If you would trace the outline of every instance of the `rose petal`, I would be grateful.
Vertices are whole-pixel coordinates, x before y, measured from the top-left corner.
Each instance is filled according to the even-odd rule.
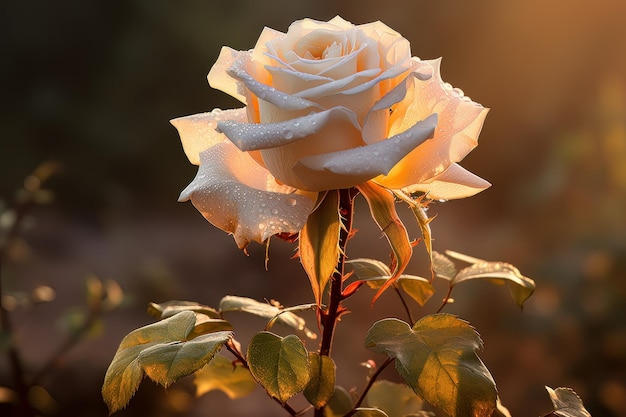
[[[237,51],[231,48],[225,46],[221,48],[220,53],[216,62],[211,69],[207,77],[209,84],[212,88],[217,89],[226,93],[246,104],[246,98],[239,90],[238,82],[228,72],[234,63],[242,59],[242,55],[247,54],[246,52]]]
[[[278,185],[271,175],[252,160],[248,154],[241,152],[229,142],[222,142],[200,154],[201,163],[196,177],[181,194],[179,201],[191,200],[193,204],[207,220],[215,226],[233,235],[238,246],[243,249],[252,241],[263,242],[269,237],[278,233],[295,233],[303,227],[316,201],[317,193],[304,193],[289,187]]]
[[[220,121],[217,126],[218,131],[226,135],[241,151],[262,150],[269,149],[285,145],[316,134],[326,127],[330,121],[339,120],[352,124],[357,130],[359,127],[354,114],[348,109],[340,107],[335,108],[282,122],[272,123],[248,123],[231,120]]]
[[[218,123],[223,120],[229,120],[242,122],[247,121],[246,112],[245,108],[233,109],[223,111],[219,109],[215,109],[210,112],[198,114],[177,118],[169,122],[178,130],[185,153],[192,164],[199,165],[200,161],[200,153],[216,144],[225,141],[226,137],[216,130]]]
[[[415,82],[413,88],[407,91],[406,98],[396,106],[396,110],[391,116],[390,121],[391,125],[390,134],[404,130],[413,123],[428,114],[435,113],[439,114],[439,123],[432,140],[417,148],[395,166],[381,183],[390,188],[404,188],[414,184],[423,183],[445,171],[450,165],[463,159],[477,144],[478,136],[488,110],[480,105],[463,96],[461,91],[446,84],[441,80],[439,69],[439,60],[427,61],[433,67],[433,78],[423,82]]]
[[[482,191],[491,186],[489,182],[479,177],[457,164],[452,164],[447,170],[435,177],[427,183],[411,185],[402,191],[409,193],[413,193],[419,191],[427,193],[429,198],[446,200],[463,198],[472,196]]]
[[[333,79],[326,77],[298,72],[288,68],[265,65],[265,68],[272,76],[274,88],[289,94],[294,94],[306,89],[317,87],[323,84],[331,83]]]
[[[232,65],[227,71],[230,76],[242,82],[248,90],[260,99],[270,103],[287,111],[291,111],[311,109],[320,109],[319,105],[315,103],[296,96],[284,93],[271,86],[262,83],[253,78],[245,69],[246,65],[251,57],[242,55],[240,60],[236,61]]]
[[[416,124],[409,130],[393,137],[373,144],[337,152],[329,153],[302,158],[294,168],[294,172],[298,175],[304,185],[303,189],[314,191],[337,188],[348,188],[362,183],[379,175],[389,172],[397,162],[403,158],[412,150],[431,138],[437,124],[437,115],[433,114],[423,121]]]

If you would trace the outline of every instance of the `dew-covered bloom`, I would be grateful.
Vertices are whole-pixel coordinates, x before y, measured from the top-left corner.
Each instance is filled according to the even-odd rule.
[[[427,192],[430,198],[447,199],[467,197],[487,188],[490,184],[456,164],[475,147],[487,109],[465,97],[461,91],[442,81],[439,70],[440,60],[425,61],[411,56],[410,43],[399,34],[380,22],[354,26],[338,16],[326,23],[307,19],[294,22],[285,33],[265,27],[253,50],[239,51],[224,47],[208,76],[209,85],[238,99],[245,105],[241,108],[213,111],[172,120],[180,135],[185,152],[191,163],[199,165],[197,176],[179,197],[181,201],[190,200],[209,222],[233,235],[239,247],[244,248],[252,241],[262,242],[276,233],[295,233],[303,227],[321,192],[333,189],[349,188],[371,181],[390,189],[401,189],[406,192]]]

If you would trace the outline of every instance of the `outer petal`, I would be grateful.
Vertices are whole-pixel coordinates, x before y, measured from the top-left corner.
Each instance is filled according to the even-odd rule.
[[[229,120],[243,122],[247,121],[246,112],[246,108],[241,108],[223,111],[219,109],[215,109],[210,112],[198,114],[177,118],[169,122],[178,130],[185,153],[192,164],[199,165],[200,161],[199,154],[205,150],[227,139],[224,135],[216,130],[219,122],[225,120]]]
[[[341,151],[303,158],[294,168],[294,172],[299,176],[303,183],[303,189],[318,191],[336,188],[347,188],[361,184],[379,175],[387,173],[392,167],[412,150],[419,146],[432,137],[437,121],[437,115],[434,114],[405,132],[374,144]]]
[[[428,197],[434,199],[441,199],[445,200],[469,197],[478,193],[489,187],[491,184],[485,180],[466,170],[458,164],[452,164],[447,170],[435,177],[430,181],[426,183],[412,185],[403,190],[409,193],[420,191],[428,193]]]
[[[240,61],[247,52],[237,51],[229,47],[221,47],[220,53],[216,62],[211,69],[207,77],[210,86],[226,93],[246,104],[246,99],[239,89],[238,82],[228,72],[235,62]]]
[[[191,200],[193,204],[211,224],[233,235],[238,246],[243,250],[251,241],[262,242],[272,235],[283,232],[295,233],[303,227],[314,206],[317,197],[317,193],[304,193],[289,187],[278,185],[269,173],[253,161],[249,155],[239,151],[231,142],[222,142],[201,153],[201,163],[196,177],[181,194],[179,201]]]
[[[434,68],[433,78],[423,82],[416,81],[412,90],[408,91],[405,99],[399,104],[391,118],[391,133],[402,131],[427,115],[433,113],[439,114],[439,122],[433,139],[412,152],[395,167],[381,183],[390,188],[404,188],[414,184],[423,183],[445,171],[450,165],[463,159],[478,143],[478,136],[488,109],[464,96],[462,92],[441,81],[439,70],[439,60],[429,62]]]

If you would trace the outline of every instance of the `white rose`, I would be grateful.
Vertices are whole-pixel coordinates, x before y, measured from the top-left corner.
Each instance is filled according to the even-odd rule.
[[[214,225],[234,235],[242,249],[251,241],[261,242],[277,232],[295,233],[303,227],[320,191],[353,187],[371,180],[386,188],[428,192],[431,198],[449,199],[470,196],[488,187],[489,183],[456,164],[475,147],[487,110],[441,80],[438,60],[423,61],[411,55],[409,42],[399,34],[380,22],[355,26],[337,16],[327,23],[306,19],[293,23],[285,34],[265,27],[254,49],[240,52],[224,47],[208,76],[210,85],[235,97],[245,104],[243,108],[224,111],[219,110],[172,120],[179,132],[185,152],[192,163],[200,165],[197,177],[181,194],[181,201],[191,199],[196,208]]]

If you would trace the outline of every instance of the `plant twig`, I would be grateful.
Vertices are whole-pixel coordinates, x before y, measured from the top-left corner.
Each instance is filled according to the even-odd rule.
[[[18,203],[14,210],[15,216],[11,225],[4,238],[0,243],[0,330],[7,336],[8,342],[7,353],[12,370],[15,389],[18,395],[19,401],[18,415],[23,416],[29,416],[33,415],[33,411],[30,406],[28,400],[28,392],[30,387],[26,381],[23,363],[21,359],[13,326],[9,314],[8,310],[2,302],[3,296],[2,279],[3,263],[7,252],[10,245],[17,235],[23,219],[33,203],[32,199],[26,198]]]
[[[448,303],[450,299],[451,294],[454,286],[450,285],[447,293],[443,300],[442,304],[436,312],[437,313],[441,312],[441,311]]]
[[[393,285],[393,287],[400,299],[407,314],[409,321],[412,325],[415,323],[412,314],[404,297],[399,289],[396,285]]]
[[[367,394],[376,380],[380,375],[385,368],[394,361],[394,358],[388,357],[378,368],[369,380],[361,395],[350,412],[342,417],[350,417],[354,415],[364,400]]]

